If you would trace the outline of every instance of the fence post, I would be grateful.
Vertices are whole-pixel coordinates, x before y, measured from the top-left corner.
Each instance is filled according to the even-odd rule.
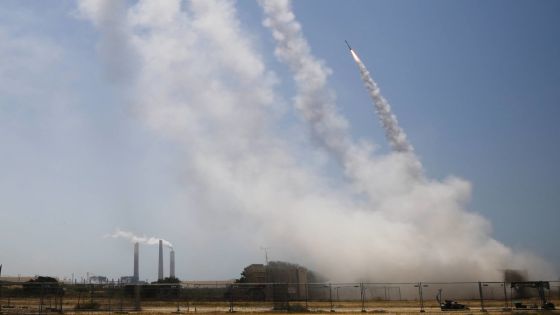
[[[179,314],[181,313],[180,308],[180,300],[181,290],[181,286],[179,283],[177,286],[177,293],[176,300],[177,306],[176,313]]]
[[[188,285],[187,283],[185,297],[187,304],[187,311],[186,311],[187,313],[190,312],[190,297],[189,293],[190,294],[188,286]]]
[[[424,307],[423,292],[423,288],[422,290],[423,284],[420,282],[416,285],[413,286],[418,287],[418,291],[420,303],[420,312],[423,313],[425,312]]]
[[[308,307],[308,302],[309,296],[308,298],[309,290],[308,285],[309,285],[306,281],[305,286],[306,290],[305,297],[305,307],[307,311],[309,310]]]
[[[230,313],[234,312],[233,297],[234,286],[232,285],[230,285],[230,291],[229,289],[230,293],[229,306],[229,311]]]
[[[124,287],[121,283],[120,288],[120,311],[121,315],[123,311],[123,305],[124,291]]]
[[[388,293],[387,286],[384,286],[384,298],[386,302],[388,299]],[[390,291],[389,294],[390,296]]]
[[[286,296],[286,307],[287,311],[290,311],[290,300],[289,283],[286,283],[285,286],[286,290],[285,288]]]
[[[90,284],[90,308],[94,308],[94,285],[92,284]]]
[[[59,289],[59,313],[63,313],[63,301],[64,291],[64,287],[60,286]]]
[[[267,288],[271,288],[268,291],[270,292],[271,300],[272,300],[273,308],[274,310],[277,307],[275,293],[275,284],[273,283],[269,284],[267,284]]]
[[[484,305],[483,291],[482,286],[483,286],[482,282],[478,282],[479,290],[479,294],[481,306],[481,310],[482,312],[486,312]]]
[[[361,283],[360,284],[361,302],[361,312],[364,313],[366,312],[365,307],[365,291],[363,282]]]
[[[329,283],[329,301],[331,305],[331,312],[334,312],[334,307],[332,299],[332,284]]]
[[[506,282],[503,282],[503,286],[504,296],[504,309],[508,309],[508,303],[506,287]]]
[[[58,302],[57,299],[58,289],[56,289],[52,297],[49,294],[49,309],[52,311],[56,309],[57,309]],[[52,299],[54,298],[54,308],[52,304]]]
[[[107,289],[108,291],[108,311],[111,312],[112,312],[112,300],[114,293],[114,284],[110,284],[112,285],[108,285]]]
[[[134,297],[135,311],[140,311],[141,309],[141,305],[140,296],[141,286],[137,284],[135,284],[134,287]]]
[[[42,282],[40,285],[40,298],[39,313],[42,314],[43,312],[44,293],[44,286]]]
[[[80,307],[81,297],[82,291],[78,284],[76,284],[75,283],[74,288],[78,293],[78,297],[77,306],[79,310]]]

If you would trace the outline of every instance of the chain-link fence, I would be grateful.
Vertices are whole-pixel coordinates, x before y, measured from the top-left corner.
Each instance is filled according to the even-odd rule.
[[[51,312],[69,313],[88,312],[107,312],[122,313],[140,311],[151,313],[204,312],[265,312],[269,311],[316,312],[394,312],[398,313],[456,311],[471,312],[475,311],[500,312],[511,310],[536,310],[549,309],[560,301],[560,281],[548,282],[522,282],[516,283],[494,282],[402,283],[243,283],[198,285],[194,284],[142,284],[134,285],[112,284],[68,284],[53,282],[44,283],[32,282],[0,282],[0,312],[4,314],[41,314]]]

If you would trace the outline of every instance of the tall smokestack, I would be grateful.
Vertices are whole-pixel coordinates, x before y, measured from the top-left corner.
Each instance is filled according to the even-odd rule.
[[[159,252],[158,271],[158,280],[163,280],[164,276],[163,275],[163,247],[162,240],[159,240]]]
[[[170,254],[170,278],[175,278],[175,253],[173,249],[171,249]]]
[[[139,244],[137,241],[134,245],[134,275],[133,273],[134,282],[138,282],[139,280]]]

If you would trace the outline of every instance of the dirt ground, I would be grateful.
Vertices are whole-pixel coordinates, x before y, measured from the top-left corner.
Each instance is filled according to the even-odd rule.
[[[154,301],[141,301],[141,311],[135,311],[134,300],[118,300],[98,299],[94,300],[96,310],[76,309],[78,299],[64,299],[62,307],[65,314],[117,314],[121,313],[132,314],[179,314],[196,313],[213,314],[230,312],[230,303],[226,301],[218,302]],[[419,301],[367,301],[364,306],[367,313],[399,314],[421,314]],[[6,300],[2,300],[1,314],[38,314],[40,310],[40,299],[11,299],[9,305]],[[286,313],[286,311],[273,311],[273,304],[264,302],[237,302],[233,301],[233,312],[241,314],[245,313],[254,315],[263,314]],[[332,313],[330,301],[314,302],[297,301],[288,304],[298,312],[290,312],[290,314],[308,314],[312,313],[321,314]],[[484,302],[485,312],[493,314],[560,314],[560,311],[516,310],[504,311],[504,301],[493,300]],[[459,301],[468,306],[469,310],[462,311],[442,312],[439,308],[436,301],[429,300],[424,302],[424,314],[440,314],[444,313],[463,314],[481,313],[480,300]],[[338,314],[352,314],[361,313],[362,307],[360,301],[333,301],[332,309]],[[54,310],[56,307],[54,299],[45,298],[43,302],[43,313],[55,314]],[[81,299],[80,304],[86,308],[91,301],[87,299]],[[538,301],[523,301],[527,304],[534,303]],[[554,300],[555,305],[559,305],[560,301]],[[304,312],[306,307],[309,312]]]

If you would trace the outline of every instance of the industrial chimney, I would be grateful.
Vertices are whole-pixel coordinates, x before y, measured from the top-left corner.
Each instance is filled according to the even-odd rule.
[[[163,272],[163,247],[162,240],[159,240],[159,252],[158,271],[158,280],[163,280],[164,277]]]
[[[170,278],[175,278],[175,253],[173,249],[171,249],[170,254]]]
[[[139,244],[137,241],[134,245],[134,269],[133,280],[135,283],[139,282]]]

